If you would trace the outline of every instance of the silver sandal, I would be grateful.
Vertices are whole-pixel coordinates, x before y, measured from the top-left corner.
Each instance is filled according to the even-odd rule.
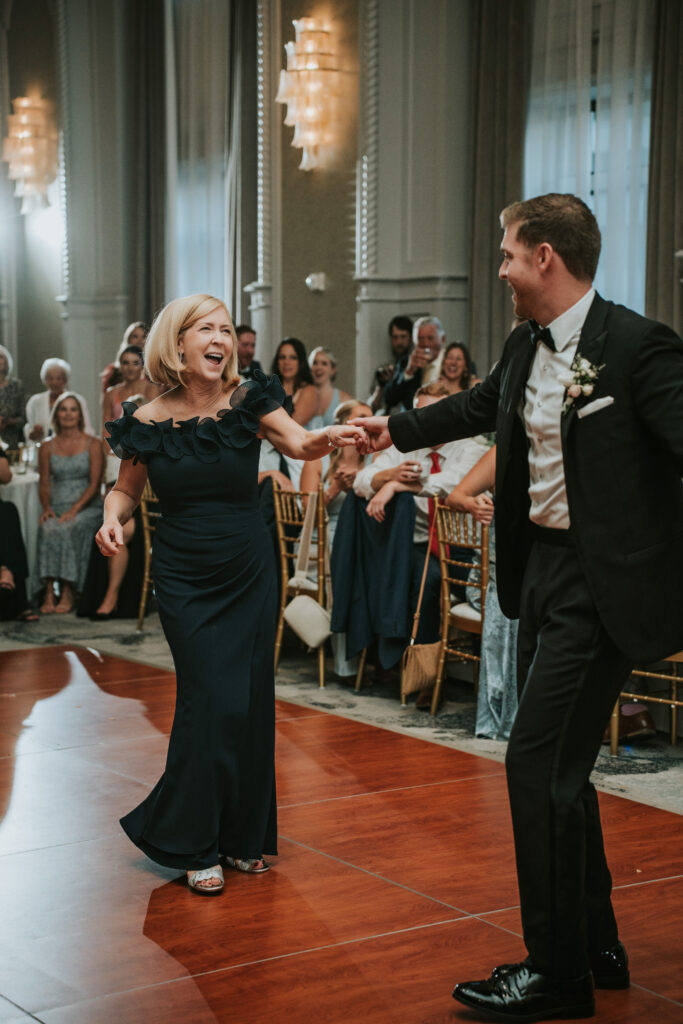
[[[226,855],[224,859],[227,865],[240,871],[247,873],[264,873],[270,869],[270,865],[262,858],[254,859],[243,859],[230,857]],[[259,868],[255,865],[261,865]]]
[[[224,878],[222,869],[220,864],[210,868],[193,871],[189,870],[186,873],[188,886],[193,890],[201,894],[212,895],[218,894],[223,890],[224,884]],[[221,884],[209,886],[197,884],[211,879],[218,879]]]

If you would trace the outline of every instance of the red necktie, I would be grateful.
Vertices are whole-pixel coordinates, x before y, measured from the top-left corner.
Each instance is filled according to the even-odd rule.
[[[431,532],[434,523],[436,511],[436,503],[434,498],[429,498],[428,503],[428,528],[431,533],[431,539],[430,549],[431,553],[438,557],[439,551],[437,534],[435,529]],[[439,455],[437,451],[433,450],[429,452],[431,462],[430,475],[441,472],[441,468],[439,460]]]

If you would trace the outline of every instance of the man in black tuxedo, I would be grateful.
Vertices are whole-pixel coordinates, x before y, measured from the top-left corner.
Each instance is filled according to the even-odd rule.
[[[603,299],[591,289],[600,249],[600,232],[590,209],[575,196],[551,194],[511,205],[502,212],[502,261],[499,276],[511,286],[516,316],[530,320],[512,331],[499,362],[481,385],[424,409],[364,421],[373,450],[394,443],[402,452],[495,429],[497,445],[496,496],[497,581],[501,607],[507,616],[520,618],[518,670],[520,702],[506,757],[527,960],[499,966],[487,980],[458,984],[452,995],[462,1003],[498,1020],[523,1021],[592,1015],[594,988],[626,988],[629,983],[628,959],[619,938],[610,899],[611,879],[604,853],[597,798],[589,778],[610,712],[635,662],[650,662],[683,648],[683,342],[671,329]]]

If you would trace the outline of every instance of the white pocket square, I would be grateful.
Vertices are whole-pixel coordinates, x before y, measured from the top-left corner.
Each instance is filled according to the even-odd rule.
[[[577,411],[577,418],[583,418],[592,414],[614,403],[615,400],[613,396],[606,396],[594,400]]]

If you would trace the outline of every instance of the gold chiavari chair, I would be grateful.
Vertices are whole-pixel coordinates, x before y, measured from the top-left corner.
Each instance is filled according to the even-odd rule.
[[[677,743],[678,720],[677,715],[678,709],[683,707],[683,701],[679,699],[677,686],[683,682],[679,667],[683,662],[683,651],[671,655],[655,666],[647,668],[635,668],[630,677],[638,677],[650,680],[660,681],[668,685],[669,697],[664,697],[651,693],[643,694],[624,691],[620,694],[620,698],[646,703],[667,705],[669,709],[670,741],[673,746]],[[618,754],[619,738],[619,711],[620,701],[617,699],[610,722],[610,750],[613,755]]]
[[[274,482],[273,497],[277,530],[281,580],[280,599],[275,648],[275,669],[277,670],[281,648],[284,624],[284,613],[288,600],[301,593],[306,593],[316,598],[322,607],[326,605],[325,566],[325,549],[327,529],[327,519],[323,495],[323,484],[319,484],[316,514],[316,530],[315,559],[317,567],[317,580],[305,579],[294,579],[298,548],[297,539],[302,527],[308,493],[283,490]],[[325,687],[325,643],[317,648],[319,687]]]
[[[153,535],[156,529],[157,523],[161,515],[158,505],[158,500],[147,480],[140,503],[140,509],[143,533],[144,559],[144,570],[141,591],[137,628],[137,632],[141,632],[143,628],[145,612],[150,588],[152,584],[151,564]]]
[[[441,648],[431,707],[432,717],[436,714],[439,704],[446,659],[474,663],[475,691],[478,686],[480,656],[474,653],[470,646],[463,643],[458,633],[481,636],[484,622],[486,592],[489,576],[489,526],[476,522],[469,513],[456,511],[439,502],[436,511],[436,521],[441,577]],[[473,564],[453,556],[454,548],[469,549],[480,558],[479,573],[466,583],[468,587],[474,587],[480,591],[481,598],[480,613],[466,602],[453,603],[451,594],[454,587],[463,586],[462,573],[471,569]]]

